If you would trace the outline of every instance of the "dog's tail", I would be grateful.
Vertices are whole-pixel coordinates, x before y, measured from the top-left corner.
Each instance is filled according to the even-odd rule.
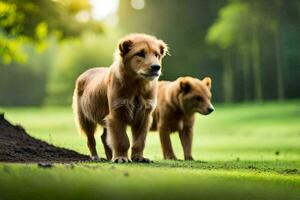
[[[79,85],[78,80],[77,80],[73,95],[73,99],[72,106],[75,119],[75,122],[78,130],[81,135],[87,136],[94,135],[95,130],[96,128],[96,124],[93,122],[92,122],[86,118],[82,110],[82,108],[80,104],[80,98],[83,92],[80,88],[82,87],[78,87]]]

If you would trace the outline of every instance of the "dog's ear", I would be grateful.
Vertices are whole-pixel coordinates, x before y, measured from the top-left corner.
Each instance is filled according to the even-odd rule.
[[[118,47],[119,45],[120,56],[123,57],[130,51],[133,45],[133,42],[130,40],[122,40],[124,41],[120,41]]]
[[[184,93],[189,93],[191,89],[191,86],[189,82],[184,79],[181,79],[180,82],[180,90]]]
[[[206,77],[202,80],[205,85],[210,89],[211,89],[212,81],[210,77]]]
[[[168,46],[164,41],[160,40],[159,42],[159,46],[161,57],[163,57],[168,54],[169,54],[169,51]]]

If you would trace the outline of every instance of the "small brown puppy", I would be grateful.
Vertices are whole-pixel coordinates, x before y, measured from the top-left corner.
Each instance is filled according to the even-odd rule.
[[[94,134],[97,124],[99,124],[105,128],[101,137],[105,148],[105,152],[108,159],[120,163],[129,161],[128,156],[128,150],[130,145],[126,130],[127,125],[130,125],[132,130],[132,152],[131,157],[132,161],[143,162],[149,162],[149,159],[143,157],[143,153],[146,135],[151,125],[151,115],[156,106],[157,98],[158,78],[161,72],[161,62],[167,51],[167,46],[163,41],[149,35],[143,34],[130,34],[119,41],[118,48],[115,54],[115,59],[112,65],[108,68],[96,68],[90,69],[79,76],[77,80],[73,98],[73,109],[79,130],[87,136],[87,142],[91,155],[92,159],[99,159],[96,149]]]
[[[160,138],[164,159],[176,159],[172,146],[170,138],[170,133],[173,132],[178,131],[183,149],[185,160],[193,160],[192,153],[192,144],[193,134],[194,116],[196,112],[206,115],[210,114],[214,109],[211,103],[211,79],[207,77],[202,80],[190,77],[181,77],[172,82],[166,81],[159,81],[158,101],[157,106],[153,115],[153,122],[151,130],[159,130]]]

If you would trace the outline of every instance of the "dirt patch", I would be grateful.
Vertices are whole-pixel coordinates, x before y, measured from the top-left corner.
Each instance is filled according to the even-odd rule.
[[[57,147],[35,138],[31,137],[25,130],[25,129],[18,125],[16,126],[13,125],[4,118],[4,114],[0,114],[0,162],[62,162],[60,163],[73,162],[88,161],[89,157],[85,155],[80,154],[74,151],[63,148]]]

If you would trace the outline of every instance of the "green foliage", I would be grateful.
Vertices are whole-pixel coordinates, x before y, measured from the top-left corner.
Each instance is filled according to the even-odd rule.
[[[40,40],[42,40],[46,38],[48,31],[48,25],[45,23],[41,23],[37,25],[36,30],[36,38]]]
[[[233,3],[235,4],[230,4],[219,11],[219,19],[209,28],[207,36],[207,41],[211,43],[217,43],[221,48],[226,49],[239,41],[239,37],[245,37],[253,27],[249,26],[254,19],[255,15],[251,11],[248,4],[244,3]]]
[[[24,63],[27,61],[27,57],[23,50],[23,46],[26,42],[26,39],[24,38],[13,39],[5,37],[0,31],[0,54],[2,58],[0,58],[0,62],[1,60],[4,64],[8,64],[10,63],[14,60],[20,63]]]
[[[16,35],[21,29],[21,25],[24,19],[24,17],[22,14],[18,13],[17,12],[17,8],[15,4],[6,3],[2,1],[0,1],[0,27],[10,34]]]
[[[83,0],[78,3],[74,0],[64,0],[60,1],[40,0],[39,1],[33,0],[28,0],[24,2],[23,0],[8,0],[5,3],[10,5],[15,8],[10,14],[12,15],[23,16],[21,20],[19,20],[19,27],[18,34],[26,36],[30,38],[36,39],[36,29],[41,22],[47,24],[49,32],[59,31],[63,37],[73,36],[77,36],[81,33],[83,29],[92,29],[100,31],[102,30],[100,23],[95,23],[91,21],[84,23],[78,22],[75,18],[75,14],[83,10],[89,10],[89,8],[87,0]],[[9,34],[12,32],[6,29],[5,28],[5,32]],[[13,19],[12,23],[17,23]],[[24,20],[29,19],[31,20]]]
[[[263,56],[271,51],[277,62],[267,61],[268,65],[272,65],[273,71],[277,84],[277,95],[279,99],[283,100],[285,90],[284,86],[283,65],[282,55],[281,54],[283,50],[281,45],[280,30],[282,15],[280,9],[282,3],[280,0],[274,1],[272,5],[267,4],[263,1],[238,1],[231,1],[219,11],[219,16],[217,20],[209,29],[206,38],[207,43],[216,43],[223,51],[222,56],[224,61],[223,80],[224,90],[225,101],[232,102],[234,95],[233,88],[237,85],[236,81],[240,75],[238,72],[242,71],[243,77],[242,83],[243,87],[244,101],[249,100],[249,81],[253,86],[253,94],[256,101],[263,101],[263,73],[266,60]],[[248,73],[252,71],[253,76],[252,81]],[[228,73],[236,70],[236,74]],[[228,59],[232,64],[228,66]],[[231,80],[230,84],[228,79]]]
[[[38,52],[41,52],[47,48],[47,41],[46,41],[48,34],[48,25],[44,22],[42,22],[38,24],[35,31],[36,32],[35,34],[37,39],[37,43],[36,48]]]
[[[24,42],[24,38],[16,38],[16,36],[21,29],[21,24],[24,19],[23,15],[22,14],[18,14],[17,11],[16,5],[7,3],[0,1],[0,56],[2,57],[2,61],[7,64],[14,60],[21,62],[23,62],[26,60],[26,56],[24,55],[22,50],[22,46]],[[8,33],[9,35],[5,34]]]
[[[80,35],[83,30],[92,30],[96,32],[102,32],[102,27],[100,23],[92,21],[91,20],[85,23],[79,22],[75,19],[75,14],[83,10],[90,10],[87,0],[83,0],[79,2],[72,0],[53,1],[47,0],[38,0],[40,1],[30,0],[26,1],[20,0],[8,0],[6,1],[0,1],[0,57],[3,63],[7,64],[13,61],[24,63],[26,60],[26,55],[23,50],[23,46],[29,43],[35,43],[37,51],[45,50],[47,46],[45,41],[48,35],[54,35],[59,38],[76,37]]]

